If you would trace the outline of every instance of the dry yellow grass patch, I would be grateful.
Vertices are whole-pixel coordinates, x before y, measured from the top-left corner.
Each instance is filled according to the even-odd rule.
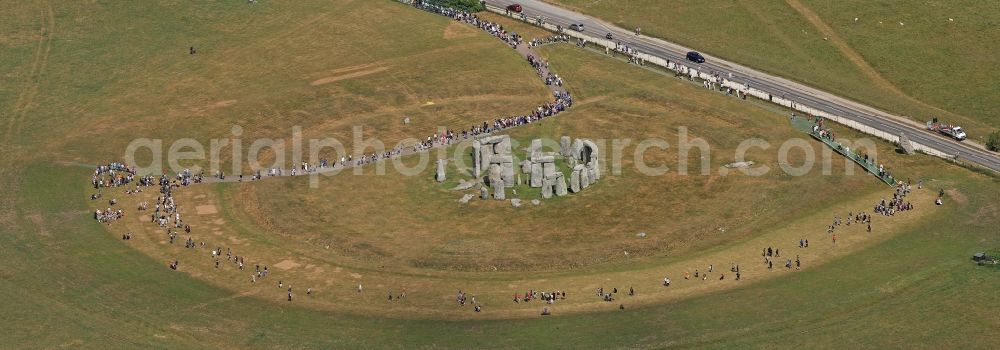
[[[917,204],[917,209],[891,217],[875,216],[873,233],[866,233],[864,225],[843,226],[837,229],[838,240],[835,247],[823,228],[835,215],[843,217],[847,212],[870,211],[871,205],[891,191],[884,189],[858,198],[833,205],[806,216],[788,220],[751,237],[677,255],[645,257],[627,257],[612,268],[570,269],[574,273],[510,272],[451,272],[426,270],[419,274],[392,267],[362,266],[338,262],[337,252],[307,241],[297,241],[236,222],[217,223],[215,215],[199,215],[185,219],[196,229],[192,237],[207,244],[204,248],[185,249],[180,240],[172,246],[157,238],[165,234],[150,223],[125,221],[113,225],[115,232],[123,229],[148,233],[137,235],[129,244],[161,261],[181,260],[183,271],[243,295],[254,295],[265,300],[281,301],[285,292],[272,287],[279,280],[298,289],[313,288],[315,295],[299,300],[310,307],[357,313],[378,312],[395,317],[427,317],[460,318],[472,317],[467,308],[458,308],[451,299],[458,288],[475,295],[480,303],[489,307],[491,318],[532,317],[542,305],[538,302],[514,304],[509,298],[528,289],[566,291],[569,298],[550,306],[562,313],[598,310],[614,307],[593,295],[595,288],[619,288],[619,300],[631,306],[655,304],[700,295],[801,272],[783,267],[784,259],[800,258],[805,271],[886,239],[931,215],[939,208],[930,204],[936,194],[926,189],[914,192],[907,199]],[[217,246],[233,249],[234,254],[246,257],[249,269],[241,271],[223,259],[221,269],[215,269],[209,251]],[[207,185],[180,190],[176,195],[180,203],[200,204],[195,196],[208,195],[201,201],[218,200],[227,203],[231,198],[219,197]],[[272,277],[250,284],[250,276],[256,263],[271,266]],[[781,257],[775,257],[774,269],[769,271],[763,263],[761,250],[770,246],[780,249]],[[716,268],[707,280],[683,279],[685,272],[706,271],[710,264]],[[391,304],[385,301],[388,291],[398,294],[405,287],[408,298]],[[730,262],[739,264],[743,279],[738,282],[729,270]],[[810,248],[797,249],[798,239],[810,240]],[[206,230],[218,230],[231,239],[221,240]],[[660,285],[665,275],[672,279],[671,287],[665,288]],[[630,286],[639,292],[634,298],[623,294]],[[359,282],[367,288],[359,297],[355,290]],[[518,243],[515,236],[510,245],[531,249]],[[130,197],[129,201],[149,200],[141,197]],[[302,180],[272,179],[273,182]],[[154,197],[152,193],[144,193],[143,197]],[[230,215],[231,206],[222,215]]]

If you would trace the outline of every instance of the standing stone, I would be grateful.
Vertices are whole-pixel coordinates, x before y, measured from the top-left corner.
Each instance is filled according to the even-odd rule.
[[[485,172],[489,169],[492,157],[493,157],[493,148],[487,144],[483,144],[480,148],[480,153],[479,164],[481,172]]]
[[[584,189],[590,186],[589,172],[585,169],[581,169],[580,172],[580,183],[581,189]]]
[[[588,175],[588,179],[589,179],[591,184],[596,183],[599,178],[599,172],[597,168],[592,166],[587,168]]]
[[[517,174],[516,178],[517,180],[516,182],[517,186],[521,186],[522,184],[521,174]]]
[[[480,190],[480,198],[484,200],[489,198],[489,194],[488,190],[485,185],[481,185]]]
[[[533,162],[531,166],[531,171],[530,176],[531,174],[529,185],[530,187],[537,188],[542,186],[543,172],[543,167],[541,163],[535,163]]]
[[[500,168],[500,173],[499,178],[503,180],[506,186],[513,186],[515,180],[514,178],[513,159],[511,155],[503,155],[497,154],[492,156],[490,161],[492,165],[498,165]]]
[[[553,194],[553,177],[547,177],[543,179],[542,186],[541,194],[542,198],[547,199],[551,198]]]
[[[556,171],[555,163],[553,162],[545,162],[547,163],[543,163],[543,173],[542,171],[543,178],[546,178],[551,177],[555,175]]]
[[[502,170],[500,165],[496,164],[491,164],[489,170],[489,174],[488,174],[490,186],[493,191],[493,195],[494,199],[501,200],[505,199],[504,182],[502,178]]]
[[[599,156],[599,151],[597,145],[593,141],[589,140],[582,140],[583,147],[581,150],[581,156],[586,155],[584,154],[589,153],[589,159],[581,159],[587,163],[585,165],[589,167],[594,170],[590,173],[590,179],[592,183],[597,181],[600,177]]]
[[[560,154],[564,157],[569,157],[572,155],[571,152],[571,142],[570,137],[566,136],[562,136],[560,139]]]
[[[530,144],[529,152],[528,152],[530,156],[534,157],[535,154],[541,152],[542,148],[542,140],[540,139],[533,139]]]
[[[502,155],[511,155],[511,142],[509,136],[503,134],[503,138],[495,146],[495,153]]]
[[[567,195],[567,186],[565,177],[562,173],[558,173],[555,182],[555,186],[554,191],[556,196],[563,196]]]
[[[482,171],[488,175],[488,171],[489,171],[492,159],[494,155],[492,152],[492,148],[485,145],[482,149],[482,159],[481,164]]]
[[[505,187],[509,187],[515,185],[515,180],[514,173],[515,175],[513,164],[512,162],[506,162],[501,164],[502,172],[502,177],[505,183]]]
[[[571,174],[570,179],[570,190],[574,193],[579,193],[581,190],[581,186],[580,182],[581,178],[581,170],[577,169],[574,169]]]
[[[475,178],[480,178],[482,170],[480,166],[481,148],[481,144],[478,140],[474,140],[472,144],[473,150],[472,152],[474,165],[473,174]]]
[[[523,160],[521,163],[521,169],[522,173],[529,174],[531,173],[532,162],[529,160]]]
[[[488,169],[489,169],[487,175],[488,179],[488,183],[491,187],[495,187],[495,183],[502,183],[502,171],[500,165],[496,164],[491,164]]]
[[[494,199],[499,200],[505,200],[506,198],[505,193],[505,189],[504,185],[502,181],[500,181],[494,189]]]
[[[447,160],[443,159],[439,159],[437,162],[437,167],[436,180],[439,182],[444,182],[446,177],[446,168]]]
[[[581,156],[582,156],[583,143],[583,139],[575,139],[571,147],[571,152],[572,156],[578,160],[582,160]]]

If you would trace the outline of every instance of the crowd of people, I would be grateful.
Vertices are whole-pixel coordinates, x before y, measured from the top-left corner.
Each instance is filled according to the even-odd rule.
[[[776,248],[768,247],[763,249],[762,253],[763,261],[769,271],[774,269],[774,258],[780,258],[780,249]],[[801,269],[801,261],[799,255],[796,255],[794,261],[794,266],[796,270]],[[786,269],[791,269],[793,266],[793,260],[789,258],[785,260],[784,265]],[[733,271],[736,272],[736,278],[738,281],[741,277],[739,271],[739,266],[734,264],[733,267]],[[799,247],[802,248],[808,247],[808,240],[800,239]]]
[[[99,223],[109,223],[121,219],[125,217],[125,212],[121,209],[114,209],[109,206],[106,210],[97,209],[95,212],[94,217]]]
[[[198,242],[191,235],[191,229],[181,218],[178,204],[173,195],[173,190],[184,185],[195,176],[186,171],[171,179],[163,174],[156,182],[160,193],[152,210],[151,218],[163,228],[171,244],[175,243],[181,227],[188,236],[185,240],[185,249],[197,250],[207,246],[204,241]],[[905,199],[912,190],[911,184],[900,182],[895,188],[891,198],[887,199],[883,198],[872,207],[873,212],[878,215],[891,216],[898,212],[912,210],[914,205]],[[134,179],[126,175],[125,167],[101,166],[96,170],[94,183],[114,187],[125,187]],[[866,224],[869,233],[873,215],[862,211],[856,213],[852,211],[842,218],[836,215],[827,230],[836,246],[836,228],[843,226]],[[231,264],[237,271],[245,271],[248,266],[246,257],[234,253],[232,249],[215,246],[210,255],[216,269],[221,269],[222,255],[226,257],[225,263]],[[775,260],[784,264],[785,269],[800,269],[802,265],[800,255],[781,259],[781,248],[771,247],[762,248],[761,254],[767,269],[773,271]],[[548,305],[555,304],[557,300],[566,299],[566,292],[557,290],[550,292],[530,290],[523,293],[514,292],[513,303],[530,302],[537,299]],[[726,273],[715,271],[714,265],[709,264],[705,270],[695,269],[693,273],[684,272],[684,280],[705,280],[709,279],[726,280]],[[469,304],[474,305],[474,312],[482,312],[482,305],[477,301],[475,296],[459,290],[455,300],[458,305],[463,306]],[[250,275],[250,283],[255,284],[261,279],[268,277],[270,271],[268,266],[256,262]],[[601,287],[596,290],[596,295],[606,302],[618,301],[619,290],[615,287],[608,291]],[[287,295],[287,301],[292,301],[294,296],[292,287],[280,280],[276,283]],[[124,216],[124,210],[111,208],[98,212],[102,218],[113,212],[112,216]],[[739,264],[732,262],[729,270],[738,281],[743,277]],[[405,295],[405,288],[401,295],[395,297],[391,291],[387,294],[389,302],[402,299]],[[167,265],[174,270],[179,269],[179,259],[174,259]],[[670,287],[673,281],[666,275],[661,282],[664,287]],[[799,248],[809,248],[809,241],[803,238],[799,240]],[[504,125],[514,125],[501,122],[493,126],[486,124],[482,126],[483,130]],[[122,235],[122,240],[131,240],[133,235],[130,231]],[[147,210],[147,202],[140,202],[138,210]],[[440,142],[450,136],[445,135],[434,138],[434,142]],[[635,296],[635,290],[630,286],[627,292],[629,296]],[[300,169],[308,169],[310,165],[303,163]],[[314,292],[308,287],[305,294],[310,295]],[[542,314],[551,314],[550,310],[546,307]],[[362,286],[358,284],[358,293],[362,292]],[[107,178],[115,178],[123,180],[111,181]],[[624,310],[624,302],[617,307]],[[116,201],[110,200],[111,205],[116,205]],[[114,219],[98,219],[102,222]],[[922,188],[922,181],[917,187]]]
[[[135,168],[124,166],[121,162],[96,167],[91,183],[98,189],[109,187],[127,187],[134,182],[135,189],[126,189],[127,193],[140,193],[143,187],[158,186],[159,192],[149,219],[162,230],[171,246],[177,242],[179,234],[182,230],[187,237],[184,241],[185,249],[196,250],[206,247],[206,242],[196,240],[191,234],[191,226],[185,223],[181,216],[180,207],[172,193],[176,188],[202,182],[202,176],[193,174],[190,170],[185,169],[172,178],[165,175],[136,177]],[[225,253],[220,245],[210,252],[215,269],[221,268],[221,259],[224,253],[228,262],[240,271],[244,271],[247,266],[246,257],[235,254],[231,248],[225,248]],[[113,221],[125,217],[125,212],[122,208],[114,209],[110,207],[105,210],[98,209],[95,213],[95,218],[102,223]],[[256,283],[258,279],[267,277],[269,273],[268,266],[257,263],[250,277],[250,283]],[[138,212],[150,210],[148,201],[140,201],[136,206]],[[180,266],[179,259],[174,259],[167,264],[171,270],[178,270]],[[122,240],[130,241],[133,237],[133,232],[127,232],[122,235]],[[292,298],[292,288],[288,287],[288,301]],[[118,203],[114,198],[108,202],[112,207]],[[91,195],[92,199],[101,198],[99,194]],[[220,172],[217,176],[224,177]],[[282,284],[279,280],[279,289]]]
[[[183,221],[172,189],[203,181],[203,177],[184,170],[172,179],[165,175],[136,177],[136,169],[117,162],[96,167],[91,183],[95,189],[134,186],[125,190],[127,194],[142,192],[143,187],[158,186],[160,193],[150,214],[151,220],[163,229],[171,245],[175,242],[181,229],[188,236],[185,240],[185,249],[200,250],[207,244],[191,237],[191,227]],[[537,107],[528,114],[497,118],[474,125],[460,131],[448,130],[428,136],[421,142],[413,146],[413,151],[417,152],[456,141],[531,123],[557,114],[572,106],[573,100],[567,91],[554,91],[554,101]],[[332,161],[321,159],[317,165],[303,162],[290,170],[291,174],[306,173],[329,167],[360,166],[403,154],[401,146],[390,150],[355,157],[348,155]],[[523,38],[505,30],[502,25],[479,19],[476,15],[445,8],[433,7],[433,11],[480,28],[515,48],[523,42]],[[900,211],[913,210],[913,205],[904,199],[910,192],[910,184],[899,183],[891,200],[883,199],[873,207],[873,213],[890,216]],[[210,256],[216,269],[221,269],[222,255],[237,271],[245,271],[248,267],[246,256],[236,255],[232,249],[215,246]],[[537,299],[550,305],[567,297],[564,291],[544,291],[528,290],[522,294],[514,292],[513,303],[530,302]],[[871,232],[871,215],[864,212],[851,213],[843,221],[837,216],[827,230],[836,242],[834,230],[841,225],[866,224]],[[563,81],[557,75],[547,72],[547,63],[529,54],[526,58],[529,64],[536,69],[547,85],[563,86]],[[95,219],[102,223],[108,223],[125,217],[125,210],[115,207],[116,199],[110,199],[108,209],[95,211]],[[483,309],[474,296],[458,290],[455,302],[461,306],[473,304],[477,313]],[[268,277],[270,271],[267,265],[254,262],[254,269],[250,276],[250,283],[255,285],[258,280]],[[773,269],[774,258],[780,257],[780,249],[768,247],[761,252],[768,270]],[[617,301],[618,289],[614,287],[607,293],[602,286],[595,293],[605,302]],[[823,120],[819,117],[812,131],[823,138],[835,139],[833,133],[823,127]],[[708,280],[710,274],[715,274],[714,265],[709,264],[705,273],[695,268],[694,279]],[[530,40],[527,45],[535,46],[556,40],[568,40],[568,36],[557,36],[544,40]],[[790,258],[784,260],[785,269],[801,268],[800,256],[796,255],[794,261]],[[276,283],[281,290],[287,288],[287,301],[293,301],[293,288],[280,280]],[[730,269],[736,280],[741,280],[742,274],[739,265],[733,262]],[[631,55],[637,54],[635,50],[620,44],[615,50]],[[285,173],[279,168],[268,169],[268,176],[281,176]],[[149,210],[148,202],[139,202],[138,211]],[[175,270],[179,269],[179,259],[169,262],[169,267]],[[671,279],[665,275],[662,286],[671,287]],[[800,239],[799,248],[809,247],[808,240]],[[124,233],[122,240],[131,240],[132,232]],[[717,280],[725,280],[726,274],[719,271]],[[691,272],[684,272],[684,280],[691,280]],[[222,171],[215,173],[219,179],[226,179]],[[627,295],[634,296],[636,291],[630,286]],[[879,176],[885,176],[883,167],[879,165]],[[259,180],[262,175],[258,172],[251,177]],[[101,193],[95,193],[91,199],[101,198]],[[392,301],[394,296],[390,290],[387,300]],[[546,306],[543,315],[551,313]],[[396,299],[405,297],[405,290]],[[358,292],[362,293],[362,286],[358,284]],[[312,289],[308,288],[306,294],[311,295]]]
[[[708,281],[710,273],[715,273],[714,264],[709,264],[705,272],[700,271],[700,269],[695,269],[693,274],[689,271],[685,271],[684,276],[684,280],[692,280],[690,279]],[[735,280],[742,280],[742,273],[738,264],[732,262],[730,271],[735,274]],[[663,278],[663,287],[669,287],[671,282],[668,276]],[[726,280],[725,272],[719,272],[719,276],[716,280]],[[770,258],[766,257],[765,262]],[[712,277],[713,279],[717,278]]]
[[[558,34],[543,38],[534,38],[526,42],[529,48],[532,48],[547,44],[558,43],[566,43],[570,41],[571,37],[567,35],[563,34]]]
[[[545,103],[533,109],[530,113],[499,118],[473,125],[460,131],[450,129],[427,136],[420,142],[412,146],[411,151],[415,153],[428,150],[436,147],[449,145],[457,141],[469,139],[474,137],[498,132],[506,129],[524,125],[557,115],[572,106],[573,100],[569,92],[553,92],[553,102]],[[390,150],[382,152],[375,152],[357,157],[350,155],[343,156],[338,160],[321,159],[318,165],[304,162],[298,167],[286,171],[279,168],[269,168],[267,174],[271,176],[281,176],[287,174],[292,176],[314,172],[322,169],[353,166],[358,167],[403,155],[404,146],[400,145]],[[554,84],[562,85],[562,80],[555,75]],[[261,179],[260,172],[253,175],[253,179]],[[220,173],[217,178],[224,181],[225,175]]]
[[[859,225],[866,225],[866,232],[872,232],[872,220],[875,215],[889,216],[893,216],[900,212],[914,210],[914,205],[909,201],[905,200],[906,196],[912,192],[912,185],[909,180],[905,182],[900,181],[895,187],[891,199],[887,200],[883,198],[872,206],[873,215],[864,211],[854,212],[849,212],[843,219],[838,216],[834,216],[832,223],[827,226],[827,232],[830,236],[832,242],[835,247],[837,238],[836,233],[837,228],[842,226]],[[809,247],[807,239],[804,243],[805,247]],[[922,189],[922,180],[917,187]],[[804,245],[800,240],[800,248]]]
[[[350,155],[343,156],[338,160],[321,159],[317,165],[304,162],[298,167],[286,171],[279,168],[268,169],[268,176],[298,175],[309,173],[328,168],[362,166],[402,155],[404,151],[421,152],[440,146],[450,145],[454,142],[492,133],[527,124],[555,115],[571,107],[574,102],[570,93],[561,89],[553,89],[553,100],[537,107],[527,114],[502,117],[476,124],[459,131],[451,129],[427,136],[421,142],[407,147],[400,145],[390,150],[374,152],[358,156]],[[525,43],[521,36],[509,32],[500,24],[481,19],[474,14],[426,3],[416,3],[418,8],[434,13],[440,14],[461,22],[477,27],[515,48],[524,43],[530,47],[548,43],[569,41],[569,37],[565,35],[556,35],[541,39],[534,39]],[[564,83],[561,77],[548,71],[548,63],[529,53],[525,58],[547,86],[562,87]],[[220,180],[226,180],[225,172],[218,171],[215,177]],[[260,179],[262,175],[259,171],[250,176],[254,180]],[[240,174],[239,181],[244,178]]]
[[[478,28],[490,34],[511,46],[515,47],[523,41],[523,38],[515,33],[510,33],[504,29],[502,25],[497,23],[487,21],[480,18],[475,14],[447,7],[439,6],[424,2],[419,2],[414,4],[414,6],[423,10],[449,17],[455,20],[469,24]]]
[[[136,171],[135,167],[130,167],[118,162],[112,162],[106,165],[101,165],[97,166],[91,179],[92,185],[94,189],[99,189],[103,187],[120,187],[125,185],[131,183],[136,175]]]
[[[887,201],[883,199],[873,208],[873,212],[887,216],[891,216],[900,211],[907,211],[913,209],[913,204],[909,201],[904,201],[904,199],[912,190],[911,184],[906,183],[899,183],[896,187],[891,199]]]
[[[412,147],[414,152],[424,151],[435,147],[449,145],[456,141],[468,139],[487,134],[495,133],[506,129],[524,125],[557,115],[571,107],[573,103],[573,99],[570,93],[566,91],[553,91],[553,102],[545,103],[533,109],[530,113],[499,118],[473,125],[460,131],[450,129],[427,136],[423,141]],[[525,59],[536,69],[547,85],[562,86],[563,82],[559,76],[548,72],[543,76],[542,72],[547,71],[547,63],[529,54]],[[369,157],[356,161],[355,165],[359,166],[402,154],[400,147],[380,155],[374,153]],[[351,157],[347,156],[346,161],[351,163]],[[344,163],[344,158],[340,161]]]
[[[91,178],[91,184],[97,192],[91,194],[90,199],[95,200],[103,198],[103,191],[113,188],[123,188],[122,193],[126,195],[141,193],[143,187],[149,186],[149,176],[136,177],[136,171],[135,167],[130,167],[118,162],[113,162],[106,165],[102,165],[96,166]],[[100,223],[110,223],[114,221],[122,219],[126,216],[126,212],[120,208],[115,208],[118,203],[117,198],[112,198],[108,200],[108,206],[104,210],[96,209],[94,213],[94,219]]]
[[[195,175],[188,170],[182,171],[172,180],[165,175],[136,177],[136,167],[130,167],[118,162],[97,167],[91,181],[95,189],[111,187],[124,187],[134,183],[134,188],[125,189],[126,193],[141,193],[143,187],[158,186],[160,193],[150,214],[151,221],[164,231],[170,244],[175,244],[181,228],[188,236],[184,241],[186,249],[200,249],[206,245],[205,241],[198,242],[190,235],[191,227],[182,220],[175,198],[172,194],[173,188],[203,182],[202,174]],[[438,146],[449,144],[459,139],[467,139],[534,122],[557,114],[572,106],[573,100],[568,91],[553,91],[554,101],[540,105],[527,114],[498,118],[477,124],[460,131],[448,130],[428,136],[421,142],[413,146],[413,151],[417,152]],[[321,159],[318,164],[303,163],[290,169],[290,175],[313,172],[328,167],[360,166],[403,154],[403,145],[390,150],[358,156],[348,155],[332,161]],[[480,28],[515,48],[524,40],[518,35],[505,31],[502,25],[482,20],[472,14],[442,8],[439,13]],[[221,268],[222,256],[238,270],[243,271],[246,267],[246,257],[234,254],[231,248],[217,247],[210,252],[215,268]],[[547,72],[547,63],[529,54],[526,59],[547,85],[563,86],[563,80],[557,75]],[[120,219],[125,216],[125,210],[110,207],[95,211],[95,219],[102,223]],[[541,292],[532,290],[526,293],[523,300],[541,299],[551,304],[566,296],[564,292]],[[254,272],[250,275],[250,283],[255,284],[259,279],[267,277],[270,271],[266,265],[255,264]],[[566,41],[567,37],[556,36],[540,40],[533,40],[533,45],[549,42]],[[285,171],[279,168],[272,168],[267,171],[268,176],[285,176]],[[137,211],[149,211],[149,203],[144,201],[137,204]],[[215,172],[215,178],[225,181],[226,175],[222,170]],[[167,265],[174,270],[179,269],[179,260],[173,260]],[[255,181],[263,176],[258,170],[250,178]],[[287,295],[289,302],[293,299],[293,291],[289,285]],[[467,299],[461,292],[457,302],[464,304]],[[133,234],[125,233],[122,240],[131,240]],[[99,192],[92,195],[92,199],[99,199],[103,195]],[[284,282],[278,281],[279,288],[284,288]],[[481,305],[476,305],[476,312],[481,311]],[[108,202],[113,206],[117,202],[113,199]],[[477,304],[473,295],[472,304]],[[239,180],[244,180],[241,173]],[[309,288],[307,294],[313,291]]]
[[[865,153],[845,147],[836,141],[836,134],[830,129],[825,127],[825,119],[817,115],[811,127],[811,134],[822,140],[827,140],[834,145],[835,149],[855,161],[859,163],[869,171],[874,173],[880,178],[891,184],[896,183],[896,179],[886,170],[883,164],[875,164],[874,158]]]
[[[616,300],[617,295],[620,291],[615,286],[611,290],[606,292],[603,287],[598,287],[596,290],[596,295],[606,302],[611,302]],[[634,296],[635,292],[634,288],[629,287],[628,296]]]
[[[566,298],[566,292],[557,290],[550,292],[539,291],[533,290],[526,291],[523,295],[517,292],[515,292],[513,299],[513,303],[529,302],[533,300],[540,300],[548,304],[554,304],[557,300]]]

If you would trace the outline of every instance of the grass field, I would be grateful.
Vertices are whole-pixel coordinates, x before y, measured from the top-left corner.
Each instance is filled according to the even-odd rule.
[[[463,194],[430,181],[429,169],[421,176],[340,174],[311,189],[306,178],[283,178],[216,189],[204,187],[179,196],[179,201],[198,205],[199,215],[189,221],[203,233],[196,238],[219,243],[263,262],[279,265],[280,280],[297,285],[314,286],[319,290],[348,290],[360,282],[376,288],[375,298],[366,295],[366,303],[346,303],[356,296],[338,293],[314,299],[335,309],[384,307],[386,290],[407,290],[410,296],[428,295],[385,310],[399,316],[427,313],[449,317],[471,317],[456,312],[451,304],[440,302],[456,289],[471,290],[485,305],[504,305],[487,317],[520,316],[536,312],[537,306],[508,307],[510,296],[525,289],[558,289],[583,297],[601,285],[594,282],[655,286],[665,272],[678,278],[686,271],[734,262],[749,265],[743,273],[749,281],[764,278],[754,263],[759,245],[794,246],[800,237],[824,241],[823,226],[838,213],[864,209],[889,191],[866,174],[844,175],[844,163],[838,158],[830,175],[795,178],[780,173],[762,177],[680,175],[644,176],[634,168],[632,146],[624,148],[621,175],[610,174],[580,195],[547,201],[541,207],[514,209],[508,203],[489,201],[460,205],[455,201]],[[692,124],[691,134],[715,141],[711,172],[732,161],[739,138],[755,136],[774,143],[797,136],[783,117],[710,91],[698,90],[679,81],[657,80],[657,74],[633,68],[623,72],[616,61],[591,54],[580,55],[568,45],[550,49],[563,75],[580,85],[581,102],[571,112],[511,133],[523,146],[535,137],[566,134],[603,140],[660,136],[675,141],[676,128]],[[144,234],[134,244],[166,261],[177,255],[200,265],[192,273],[218,282],[224,276],[213,271],[210,260],[176,247],[169,249],[163,233],[140,220],[126,229]],[[675,287],[676,292],[645,295],[630,303],[645,303],[736,284]],[[562,304],[560,310],[585,310],[606,307],[599,299],[579,297]],[[235,279],[237,290],[267,297],[277,291],[262,291],[241,274]],[[762,166],[779,167],[776,152],[759,152],[749,155]],[[677,168],[676,151],[647,156],[650,160]],[[823,249],[801,255],[814,264],[837,255]],[[715,256],[696,263],[691,259],[708,250],[719,250]],[[889,219],[884,230],[888,233],[901,223]],[[802,202],[807,192],[826,200]],[[524,186],[518,196],[526,200],[534,198]],[[636,238],[637,232],[649,232],[647,239]],[[217,207],[201,215],[201,206]],[[525,280],[524,271],[538,277]],[[752,243],[733,243],[757,237]],[[467,171],[453,170],[455,178]],[[647,115],[630,114],[647,109]],[[658,105],[673,106],[659,111]]]
[[[557,139],[561,134],[603,141],[604,162],[611,163],[612,140],[634,140],[621,150],[621,175],[608,174],[607,181],[578,195],[547,202],[543,207],[517,210],[506,203],[473,202],[469,207],[455,204],[462,193],[449,190],[453,184],[439,185],[429,182],[431,168],[420,177],[333,177],[317,190],[309,190],[307,180],[268,181],[253,186],[253,192],[232,202],[262,208],[280,208],[277,215],[266,215],[269,229],[294,237],[306,237],[316,245],[338,247],[340,255],[388,266],[430,267],[465,270],[545,270],[597,264],[623,259],[622,250],[630,251],[632,257],[673,253],[728,241],[780,222],[781,214],[808,213],[827,203],[799,203],[794,196],[771,196],[767,193],[792,193],[809,187],[834,202],[879,188],[863,176],[843,176],[843,162],[837,161],[836,178],[811,177],[795,182],[775,174],[766,177],[718,176],[717,168],[734,161],[735,148],[743,138],[755,136],[777,144],[796,135],[792,129],[773,127],[784,122],[781,116],[741,104],[705,90],[677,96],[675,90],[689,87],[678,81],[659,81],[650,73],[634,69],[622,73],[618,62],[594,56],[575,57],[572,49],[559,46],[554,66],[569,80],[581,103],[556,119],[511,132],[518,145],[528,145],[533,138]],[[641,175],[633,163],[636,146],[643,139],[657,136],[677,145],[679,127],[690,127],[690,136],[713,140],[712,176],[682,176],[675,173],[653,177]],[[678,151],[648,152],[648,162],[678,168]],[[777,152],[757,152],[750,155],[756,162],[778,169]],[[537,192],[520,185],[517,196],[526,199],[539,198]],[[698,174],[701,168],[697,151],[690,152],[692,172]],[[468,168],[458,170],[453,159],[452,177],[470,179]],[[634,235],[647,231],[656,233],[640,241]],[[326,213],[336,213],[326,220],[312,220]],[[526,158],[521,146],[515,152],[521,160]],[[697,193],[698,200],[691,200],[685,193]],[[857,190],[842,192],[840,185]],[[364,183],[378,184],[365,189]],[[337,195],[350,191],[352,196]]]
[[[517,210],[485,200],[458,207],[459,194],[431,181],[431,171],[415,177],[340,174],[309,190],[304,179],[271,179],[255,184],[198,185],[176,193],[199,239],[236,248],[238,254],[273,265],[274,275],[254,286],[230,265],[214,270],[205,249],[193,251],[160,243],[162,234],[130,209],[127,220],[107,226],[95,224],[90,213],[99,203],[86,201],[91,164],[117,159],[131,137],[202,138],[228,137],[232,124],[242,124],[245,137],[287,137],[291,125],[302,125],[307,135],[342,135],[359,122],[383,141],[423,136],[440,126],[460,128],[489,116],[521,113],[547,98],[546,89],[513,52],[485,34],[464,30],[443,19],[390,2],[344,1],[333,4],[304,1],[292,3],[143,4],[17,3],[0,23],[5,77],[0,96],[5,129],[0,167],[0,289],[9,299],[0,308],[8,327],[0,339],[15,348],[651,348],[674,347],[723,348],[990,347],[997,339],[1000,270],[973,266],[970,254],[1000,246],[999,179],[926,156],[897,156],[890,145],[878,144],[880,160],[902,177],[926,180],[927,189],[912,194],[918,210],[875,221],[876,233],[865,234],[858,225],[837,232],[842,238],[834,249],[822,231],[833,215],[864,209],[891,192],[868,174],[844,175],[844,162],[834,162],[831,176],[637,176],[627,155],[622,173],[609,175],[582,194]],[[554,119],[510,131],[521,143],[534,137],[641,138],[658,135],[675,144],[677,125],[712,143],[711,170],[729,162],[736,144],[750,136],[776,143],[798,135],[788,127],[785,115],[564,44],[540,49],[576,96],[577,106]],[[553,317],[537,317],[541,303],[510,303],[511,293],[528,289],[565,289],[570,299],[555,304]],[[760,248],[773,244],[803,257],[803,271],[767,271],[758,263]],[[746,281],[683,281],[680,273],[712,263],[724,271],[734,259],[745,269]],[[619,296],[625,311],[592,295],[597,286],[637,289],[636,297]],[[486,308],[480,315],[454,305],[457,288],[477,294]],[[279,278],[299,289],[299,298],[290,305],[274,281]],[[407,287],[409,298],[389,305],[384,299],[387,288]],[[753,152],[747,157],[764,165],[779,166],[773,152]],[[647,160],[676,165],[675,148]],[[947,190],[944,207],[929,204],[938,188]],[[153,192],[119,198],[126,209]],[[805,234],[813,246],[800,252],[792,246]],[[668,291],[658,285],[665,272],[676,282]],[[180,273],[165,267],[173,258],[183,261]],[[585,260],[567,267],[549,267],[554,261]],[[124,229],[136,232],[133,241],[119,240]],[[645,242],[634,239],[638,229],[651,233]],[[301,295],[307,285],[317,288],[315,297]],[[360,280],[367,290],[359,297],[353,289]],[[401,115],[412,116],[415,123],[402,127]],[[441,62],[439,69],[412,61]],[[366,55],[351,48],[372,47]],[[840,129],[841,137],[861,137]]]
[[[810,0],[709,2],[640,0],[632,1],[550,0],[556,3],[599,17],[625,28],[641,27],[643,33],[687,45],[702,51],[812,85],[846,97],[904,115],[921,122],[936,117],[966,126],[970,131],[970,138],[977,140],[1000,127],[1000,120],[995,112],[1000,106],[1000,87],[992,82],[1000,79],[995,52],[1000,51],[1000,30],[993,24],[1000,21],[1000,6],[976,1],[939,2],[872,1],[814,1]]]
[[[5,22],[9,30],[24,37],[22,42],[12,43],[2,64],[20,84],[5,84],[4,104],[12,106],[17,133],[11,137],[20,147],[59,155],[60,160],[90,162],[119,158],[130,140],[141,137],[159,138],[168,146],[176,139],[193,137],[207,145],[209,138],[232,138],[232,125],[241,126],[243,139],[290,138],[293,126],[303,127],[303,138],[325,137],[352,140],[352,127],[364,120],[364,138],[376,136],[390,147],[407,136],[421,138],[437,131],[438,126],[466,126],[494,114],[521,111],[549,99],[549,94],[515,53],[485,38],[473,28],[449,22],[446,18],[429,16],[387,1],[361,6],[345,1],[315,10],[318,2],[255,6],[228,3],[184,4],[166,2],[150,6],[65,4],[50,9],[43,4],[17,4],[18,22]],[[393,19],[364,25],[350,19],[368,16]],[[41,45],[29,40],[41,24],[47,33]],[[97,18],[135,18],[129,22],[105,23]],[[227,169],[229,151],[222,151],[223,169]],[[39,22],[39,12],[55,23]],[[188,46],[195,46],[199,53],[189,56]],[[403,125],[403,116],[411,117],[412,124]]]

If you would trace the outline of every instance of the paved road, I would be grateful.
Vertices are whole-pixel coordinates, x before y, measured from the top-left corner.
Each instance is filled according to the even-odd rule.
[[[923,124],[792,81],[711,56],[705,55],[707,62],[700,64],[689,62],[684,63],[703,71],[715,71],[732,80],[747,83],[752,87],[829,113],[847,118],[876,129],[895,135],[904,132],[913,141],[970,162],[976,163],[996,171],[1000,171],[1000,154],[989,152],[967,141],[960,142],[926,131]],[[489,4],[502,7],[515,3],[521,4],[525,15],[530,19],[542,17],[546,23],[561,25],[566,28],[573,23],[584,24],[584,33],[601,38],[610,32],[615,40],[639,51],[676,62],[685,62],[686,53],[692,49],[651,37],[635,35],[633,31],[616,27],[589,16],[535,0],[485,0]]]

